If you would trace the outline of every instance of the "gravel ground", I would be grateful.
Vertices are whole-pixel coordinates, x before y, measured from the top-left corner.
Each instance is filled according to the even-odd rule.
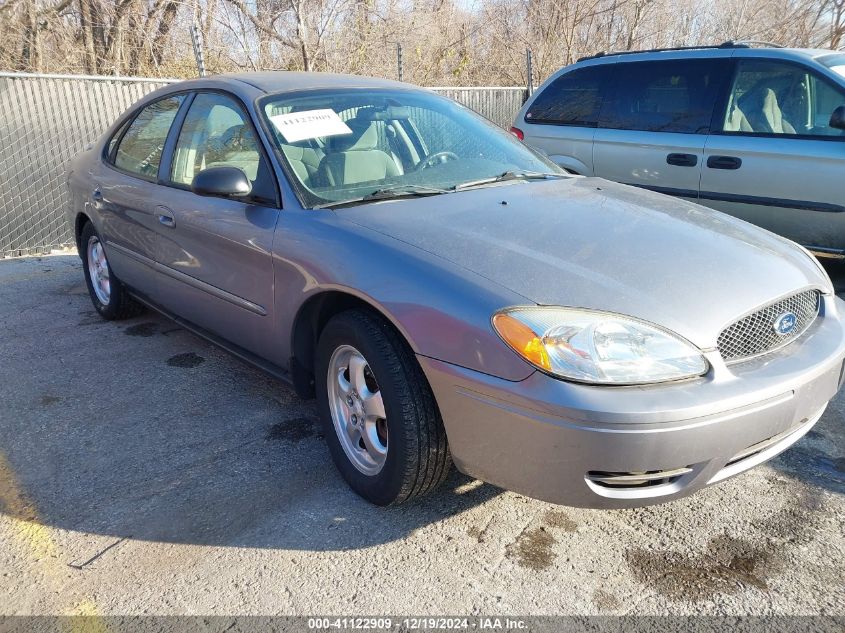
[[[334,469],[319,430],[313,403],[299,400],[292,391],[151,312],[122,323],[101,322],[87,298],[79,259],[69,255],[0,262],[0,614],[9,614],[603,614],[845,614],[845,396],[841,392],[813,431],[779,459],[682,501],[629,511],[592,511],[549,505],[454,474],[443,490],[411,505],[386,510],[370,506],[351,493]],[[834,270],[841,297],[845,291],[845,273]]]

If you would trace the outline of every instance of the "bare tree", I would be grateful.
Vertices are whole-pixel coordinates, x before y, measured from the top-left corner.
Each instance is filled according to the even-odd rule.
[[[842,48],[845,44],[845,0],[475,0],[472,6],[465,0],[0,0],[0,68],[16,70],[163,76],[185,76],[196,72],[188,28],[196,22],[201,30],[206,49],[206,65],[213,72],[247,69],[292,69],[359,73],[396,77],[397,70],[396,46],[403,45],[405,79],[428,85],[524,85],[526,81],[525,49],[533,51],[535,82],[583,55],[604,51],[719,42],[741,39],[763,39],[786,45]]]

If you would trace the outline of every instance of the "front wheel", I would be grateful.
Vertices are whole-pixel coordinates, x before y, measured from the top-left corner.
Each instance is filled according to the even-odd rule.
[[[103,244],[92,223],[88,221],[83,228],[81,236],[81,252],[86,283],[94,307],[102,317],[108,320],[124,319],[138,315],[143,310],[142,306],[129,296],[125,286],[116,278],[108,262]]]
[[[351,310],[333,317],[325,327],[319,339],[316,362],[316,378],[320,412],[332,457],[345,480],[360,496],[377,505],[397,504],[430,491],[442,483],[450,472],[451,462],[445,431],[432,391],[413,354],[401,337],[380,317],[358,310]]]

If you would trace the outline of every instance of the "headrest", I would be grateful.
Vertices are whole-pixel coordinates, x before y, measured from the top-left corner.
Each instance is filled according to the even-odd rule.
[[[743,111],[747,112],[750,110],[762,110],[767,102],[771,103],[771,100],[776,98],[774,91],[763,82],[758,82],[737,99],[737,104]]]
[[[208,144],[211,149],[233,151],[251,148],[252,144],[251,134],[244,124],[238,124],[229,127],[219,135],[212,136],[208,141]]]
[[[290,144],[282,144],[281,146],[284,153],[288,159],[293,160],[302,160],[304,156],[304,149],[305,148]]]
[[[378,132],[374,122],[356,118],[346,121],[346,125],[352,130],[351,134],[340,135],[329,137],[328,141],[329,151],[334,152],[361,151],[367,151],[375,149],[378,143]]]

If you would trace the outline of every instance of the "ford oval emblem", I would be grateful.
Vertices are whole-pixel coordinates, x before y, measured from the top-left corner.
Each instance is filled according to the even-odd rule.
[[[785,336],[791,334],[795,329],[797,318],[795,314],[791,312],[785,312],[777,317],[774,322],[773,327],[775,331],[778,335]]]

